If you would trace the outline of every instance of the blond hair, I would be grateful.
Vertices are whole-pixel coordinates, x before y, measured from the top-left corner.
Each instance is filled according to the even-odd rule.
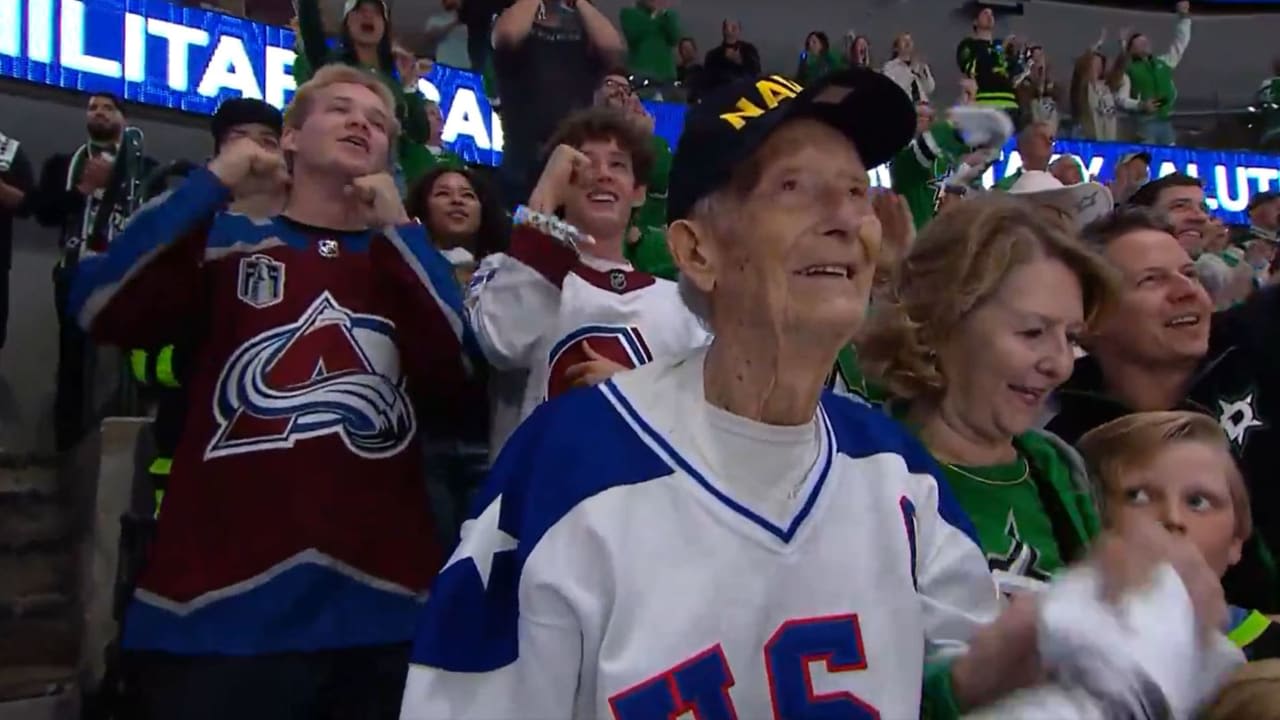
[[[1231,445],[1224,431],[1212,417],[1189,411],[1156,411],[1130,414],[1111,421],[1089,431],[1078,441],[1077,446],[1085,461],[1089,475],[1105,505],[1108,487],[1126,472],[1149,462],[1162,449],[1176,442],[1198,442],[1220,450],[1224,455],[1224,465],[1235,518],[1234,536],[1245,541],[1252,533],[1251,509],[1249,496],[1241,474],[1233,459]]]
[[[375,75],[370,71],[340,63],[331,63],[320,68],[309,80],[299,87],[285,111],[283,118],[285,128],[299,129],[313,110],[316,93],[325,88],[339,84],[350,84],[363,86],[375,93],[384,104],[391,124],[387,130],[389,141],[393,146],[400,129],[396,111],[396,101],[390,89]]]
[[[946,392],[946,381],[936,350],[959,330],[966,317],[994,296],[1013,269],[1044,256],[1061,261],[1076,275],[1082,287],[1086,322],[1092,324],[1098,311],[1112,294],[1114,272],[1102,258],[1084,246],[1076,237],[1069,223],[1044,215],[1035,204],[1022,198],[992,193],[949,206],[923,230],[905,257],[894,270],[886,296],[874,306],[868,327],[858,346],[868,374],[880,380],[895,397],[911,400],[919,398],[937,400]]]
[[[1246,663],[1239,667],[1230,677],[1228,681],[1202,715],[1205,720],[1280,720],[1280,660],[1271,659]]]

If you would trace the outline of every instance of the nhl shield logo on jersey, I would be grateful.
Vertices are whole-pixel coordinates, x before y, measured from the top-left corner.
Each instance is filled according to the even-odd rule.
[[[592,351],[608,360],[615,362],[627,368],[636,368],[651,361],[654,357],[639,329],[631,326],[611,326],[598,325],[579,328],[554,345],[549,355],[549,370],[547,378],[546,398],[551,399],[567,391],[572,387],[566,376],[568,369],[578,364],[593,359],[586,352],[585,345],[589,344]]]
[[[303,439],[335,435],[353,452],[365,458],[387,457],[402,451],[416,433],[416,419],[406,389],[393,336],[394,324],[378,316],[358,314],[339,305],[327,291],[318,297],[297,322],[263,332],[240,346],[228,360],[218,380],[212,407],[219,428],[204,454],[208,458],[289,447]]]
[[[267,255],[256,254],[240,259],[237,288],[238,298],[253,307],[264,308],[280,302],[283,298],[286,265]]]

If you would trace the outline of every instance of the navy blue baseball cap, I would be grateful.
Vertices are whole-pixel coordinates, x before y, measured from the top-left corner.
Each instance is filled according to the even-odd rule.
[[[764,144],[771,132],[787,120],[811,117],[826,123],[845,134],[854,145],[868,170],[888,161],[911,140],[915,132],[916,114],[914,103],[894,81],[871,69],[855,68],[829,74],[805,89],[789,78],[776,75],[740,80],[712,91],[688,111],[670,173],[668,195],[668,222],[685,219],[697,201],[725,185],[738,165],[750,157]]]

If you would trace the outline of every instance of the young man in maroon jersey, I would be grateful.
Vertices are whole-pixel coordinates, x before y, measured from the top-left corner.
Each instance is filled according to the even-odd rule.
[[[453,271],[418,224],[409,220],[386,164],[398,130],[389,92],[374,78],[358,69],[337,65],[324,68],[299,91],[287,113],[281,142],[288,163],[247,138],[237,138],[164,200],[139,213],[107,253],[81,265],[69,309],[98,342],[135,346],[169,337],[176,326],[199,326],[201,340],[188,384],[191,399],[151,557],[125,616],[122,646],[133,654],[142,717],[245,718],[308,717],[315,713],[376,718],[395,717],[416,611],[440,562],[414,437],[439,408],[465,404],[473,367]],[[283,213],[267,221],[219,211],[229,198],[288,181],[291,185]]]

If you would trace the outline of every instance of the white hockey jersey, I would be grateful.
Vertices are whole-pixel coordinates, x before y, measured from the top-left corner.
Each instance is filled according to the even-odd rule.
[[[580,257],[570,248],[533,229],[522,226],[515,229],[508,253],[488,256],[473,275],[466,299],[467,314],[481,347],[491,364],[501,371],[525,370],[529,372],[519,419],[527,417],[540,403],[569,389],[563,373],[570,367],[587,359],[584,342],[596,353],[627,367],[638,367],[656,358],[677,357],[710,341],[707,331],[683,303],[674,282],[587,257]],[[496,447],[506,438],[493,438]]]
[[[961,650],[975,628],[994,619],[999,604],[995,587],[967,520],[937,480],[941,473],[918,442],[880,411],[828,394],[821,401],[819,455],[793,517],[785,527],[775,525],[734,499],[724,483],[681,448],[689,424],[675,378],[684,362],[702,365],[705,349],[677,361],[665,360],[542,405],[516,432],[498,458],[454,555],[438,577],[418,628],[401,718],[586,719],[646,720],[691,714],[704,720],[814,717],[917,718],[926,659]]]

